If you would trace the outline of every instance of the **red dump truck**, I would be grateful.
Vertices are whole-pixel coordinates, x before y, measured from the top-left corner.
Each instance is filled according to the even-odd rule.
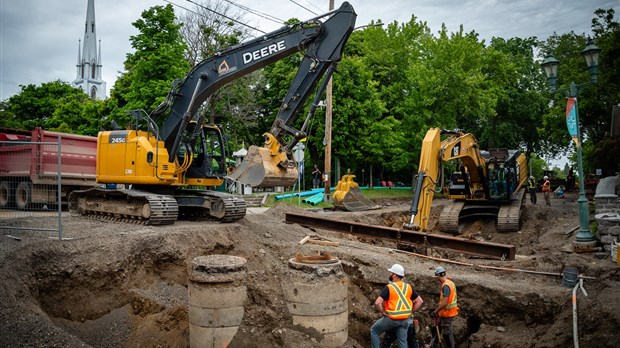
[[[40,128],[28,131],[0,128],[0,209],[15,208],[23,210],[43,206],[53,207],[58,200],[58,145],[42,144],[40,143],[61,143],[60,169],[61,199],[65,201],[70,192],[96,186],[96,160],[97,138],[93,137],[47,131]]]

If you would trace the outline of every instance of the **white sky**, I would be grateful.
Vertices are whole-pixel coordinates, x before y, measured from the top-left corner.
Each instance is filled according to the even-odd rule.
[[[543,40],[555,32],[562,33],[573,31],[577,33],[589,33],[594,10],[598,8],[615,8],[617,18],[620,14],[620,1],[616,0],[393,0],[386,1],[366,0],[350,0],[358,15],[357,27],[379,19],[385,23],[409,21],[414,14],[418,21],[425,21],[435,34],[444,22],[449,31],[456,31],[462,23],[466,32],[474,30],[487,40],[494,36],[507,38],[535,36]],[[39,84],[59,79],[70,83],[75,77],[78,46],[78,40],[83,38],[83,30],[86,13],[87,0],[0,0],[0,101],[20,91],[19,85]],[[132,51],[128,37],[137,33],[131,23],[140,18],[142,11],[154,5],[165,6],[168,2],[161,0],[95,0],[95,10],[97,29],[97,38],[102,44],[102,64],[103,78],[108,87],[107,95],[123,65],[126,54]],[[303,20],[316,16],[298,5],[301,5],[319,14],[327,12],[329,1],[297,0],[231,0],[231,1],[285,20],[294,17]],[[278,29],[281,25],[247,13],[244,18],[245,22],[266,32]],[[193,9],[195,5],[187,0],[169,0],[173,3]],[[175,12],[184,11],[175,5]],[[342,1],[335,1],[335,6],[339,7]]]

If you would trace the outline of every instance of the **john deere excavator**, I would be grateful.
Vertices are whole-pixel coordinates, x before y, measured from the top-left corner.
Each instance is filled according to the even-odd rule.
[[[99,184],[124,184],[131,189],[110,189],[98,188],[73,192],[69,199],[69,210],[76,214],[154,225],[174,224],[179,214],[195,217],[210,216],[224,222],[237,220],[245,216],[246,206],[244,200],[231,194],[204,189],[221,185],[226,175],[224,146],[219,127],[207,123],[199,110],[207,107],[210,97],[223,85],[302,50],[304,55],[294,80],[271,128],[265,135],[265,148],[251,147],[243,163],[229,177],[252,186],[291,186],[299,174],[291,153],[293,146],[306,135],[306,129],[329,80],[342,56],[344,46],[354,28],[356,15],[352,6],[345,1],[340,8],[304,22],[282,28],[245,43],[226,49],[196,65],[179,85],[170,92],[166,101],[150,115],[142,111],[134,111],[131,129],[99,132],[96,165],[96,179]],[[305,102],[322,77],[324,81],[319,87],[302,128],[298,130],[291,125]],[[162,129],[152,120],[167,113]]]
[[[475,217],[496,217],[498,231],[507,232],[519,230],[520,211],[527,177],[527,167],[525,155],[517,150],[498,149],[487,151],[480,151],[476,138],[471,134],[466,134],[457,130],[451,131],[434,128],[430,128],[423,141],[419,169],[415,183],[415,192],[410,211],[410,222],[403,227],[410,229],[425,231],[428,225],[432,201],[438,186],[440,191],[443,186],[443,162],[458,160],[458,168],[452,175],[447,191],[449,200],[439,217],[439,229],[444,232],[459,233],[459,222],[465,219]],[[441,141],[441,135],[447,136]]]

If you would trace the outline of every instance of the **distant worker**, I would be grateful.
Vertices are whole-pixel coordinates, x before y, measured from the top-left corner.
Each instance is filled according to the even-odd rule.
[[[322,177],[322,174],[317,165],[318,164],[314,164],[314,167],[312,173],[312,180],[313,188],[319,188],[320,186],[321,181]]]
[[[542,189],[546,205],[550,206],[551,205],[550,201],[550,197],[551,185],[548,176],[544,176],[543,179],[544,180],[543,182]]]
[[[434,319],[439,317],[440,332],[444,343],[448,348],[455,348],[455,342],[453,332],[453,320],[458,314],[457,297],[456,286],[451,280],[446,277],[446,270],[440,266],[435,269],[435,277],[442,283],[441,287],[440,296],[437,308],[430,314]]]
[[[395,264],[388,270],[389,274],[388,279],[390,283],[384,287],[374,303],[376,309],[380,311],[382,317],[375,322],[371,328],[371,343],[373,348],[380,348],[380,334],[389,330],[395,329],[399,348],[407,348],[407,333],[411,323],[409,319],[413,312],[417,311],[423,305],[423,299],[415,292],[410,284],[403,282],[405,271],[402,265]]]
[[[532,204],[536,204],[537,200],[536,193],[536,182],[534,176],[530,176],[528,180],[528,188],[530,196],[530,200]]]

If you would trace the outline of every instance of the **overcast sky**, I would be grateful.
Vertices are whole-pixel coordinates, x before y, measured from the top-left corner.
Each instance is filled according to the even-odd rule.
[[[507,38],[535,36],[543,40],[555,32],[560,33],[572,32],[589,34],[594,11],[598,8],[614,8],[617,18],[620,14],[620,1],[616,0],[378,0],[350,0],[358,16],[356,24],[360,26],[379,19],[385,23],[409,21],[414,14],[419,21],[425,21],[435,34],[444,22],[450,32],[456,31],[462,23],[466,32],[476,30],[484,40],[496,36]],[[20,91],[19,85],[39,84],[59,79],[69,82],[75,79],[78,47],[78,40],[83,38],[83,31],[86,14],[87,0],[0,0],[0,101]],[[126,54],[132,51],[128,38],[137,32],[131,23],[140,18],[142,11],[154,5],[168,5],[166,0],[95,0],[95,10],[97,29],[97,39],[101,40],[103,80],[107,82],[108,94],[123,66]],[[320,14],[328,11],[329,0],[231,0],[231,2],[286,20],[293,17],[303,20],[315,17],[308,9]],[[281,25],[251,14],[245,14],[244,21],[252,26],[267,32],[278,29]],[[169,0],[174,4],[193,9],[195,5],[187,0]],[[185,11],[175,5],[175,12]],[[335,0],[335,7],[343,3]]]

